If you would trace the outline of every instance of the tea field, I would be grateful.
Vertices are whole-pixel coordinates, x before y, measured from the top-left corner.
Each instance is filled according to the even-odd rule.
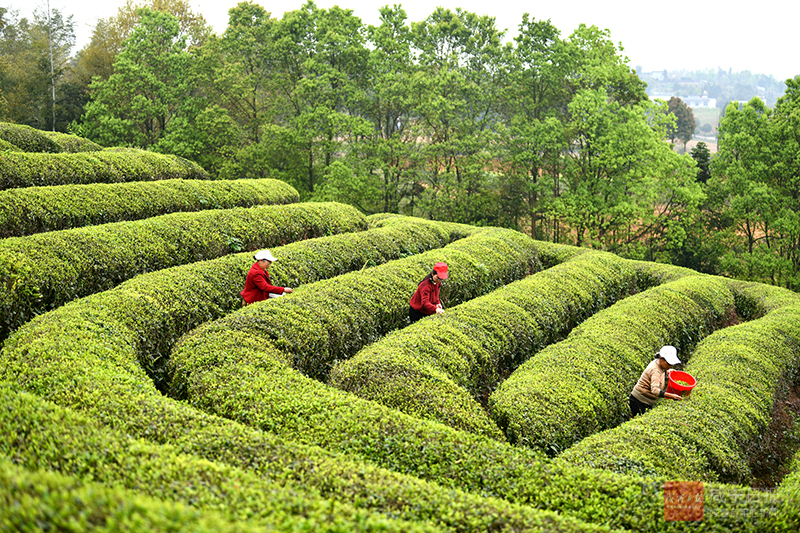
[[[211,181],[201,168],[179,158],[132,150],[105,150],[85,140],[5,124],[0,126],[0,284],[0,528],[4,531],[459,531],[797,531],[800,527],[800,455],[768,456],[763,444],[778,406],[797,384],[800,359],[800,295],[782,288],[712,276],[669,265],[627,260],[608,253],[532,240],[520,232],[390,215],[366,216],[344,204],[300,202],[296,191],[278,180]],[[631,420],[627,397],[640,374],[662,344],[672,344],[698,384],[683,401],[664,401],[646,414]],[[255,250],[268,247],[278,259],[269,270],[276,283],[296,288],[290,295],[242,307],[240,293]],[[450,274],[441,291],[446,313],[408,324],[408,301],[417,284],[438,260],[448,262]],[[789,472],[770,490],[752,488],[758,465],[769,460]],[[692,520],[675,520],[670,482],[702,482],[702,490],[676,507]]]

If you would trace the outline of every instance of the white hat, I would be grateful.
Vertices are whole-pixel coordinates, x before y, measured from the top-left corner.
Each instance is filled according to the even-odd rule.
[[[664,359],[671,365],[676,365],[681,363],[680,359],[677,356],[677,350],[674,346],[666,345],[661,348],[657,354],[660,357]]]
[[[254,256],[254,257],[256,261],[263,260],[267,260],[271,262],[273,262],[277,260],[273,256],[269,250],[262,250],[257,252]]]

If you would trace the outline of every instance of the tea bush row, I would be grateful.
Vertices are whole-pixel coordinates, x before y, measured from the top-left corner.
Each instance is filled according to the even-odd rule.
[[[281,181],[268,179],[224,180],[218,181],[177,179],[151,182],[140,182],[19,188],[0,191],[0,237],[20,236],[85,226],[142,219],[170,213],[262,205],[296,203],[300,200],[296,189]]]
[[[228,421],[209,416],[161,395],[138,362],[150,338],[160,336],[163,324],[174,326],[173,337],[191,325],[188,314],[199,320],[239,301],[238,290],[251,259],[240,253],[240,266],[227,268],[229,257],[140,276],[104,293],[89,296],[36,318],[9,337],[1,354],[0,377],[62,405],[71,406],[93,420],[130,435],[174,446],[175,451],[230,465],[297,488],[408,520],[434,521],[453,530],[583,530],[590,526],[554,514],[513,506],[502,500],[483,498],[397,474],[312,447],[302,446]],[[317,273],[340,267],[345,261],[331,263],[330,258],[346,250],[343,245],[349,241],[358,266],[377,260],[384,250],[394,249],[399,254],[412,253],[417,246],[425,247],[445,239],[463,237],[463,226],[433,223],[409,219],[393,219],[374,230],[300,242],[273,250],[279,261],[272,266],[295,264],[285,270]],[[55,448],[54,457],[68,456],[59,441],[27,450]],[[75,448],[87,447],[89,456],[104,455],[83,444],[76,444]],[[305,257],[309,263],[304,269],[298,267]]]
[[[276,531],[272,528],[258,527],[254,524],[228,522],[215,513],[205,512],[172,502],[155,500],[117,488],[107,487],[91,481],[44,471],[29,471],[15,465],[11,460],[0,457],[0,523],[5,531],[13,531],[19,533],[38,533],[44,531],[70,532],[125,533],[190,531],[200,533],[242,533]]]
[[[704,276],[688,276],[632,296],[594,315],[572,331],[565,341],[549,346],[538,353],[513,373],[489,398],[490,413],[512,442],[535,447],[554,455],[593,433],[617,425],[629,417],[628,395],[654,353],[664,344],[675,344],[682,356],[701,338],[714,330],[734,305],[734,297],[722,280]]]
[[[771,309],[766,315],[756,320],[723,329],[709,336],[698,345],[685,368],[698,382],[688,398],[679,402],[665,401],[654,409],[616,428],[584,440],[563,454],[563,461],[626,472],[634,471],[679,479],[718,480],[740,483],[750,483],[752,475],[748,463],[747,451],[752,443],[763,435],[769,425],[774,403],[781,398],[779,384],[783,378],[794,376],[800,363],[800,296],[790,291],[774,287],[760,286],[760,296]]]
[[[347,457],[292,443],[286,437],[295,427],[277,437],[205,414],[162,396],[139,365],[137,349],[163,324],[179,325],[219,311],[220,303],[203,290],[216,282],[218,260],[207,262],[215,268],[181,267],[141,276],[105,293],[91,296],[36,318],[13,335],[0,353],[0,377],[61,405],[67,405],[116,430],[154,442],[171,444],[178,450],[278,479],[374,510],[401,508],[404,518],[425,520],[439,516],[463,530],[481,529],[474,520],[489,520],[494,511],[471,501],[462,506],[452,495],[456,488],[577,516],[592,522],[643,531],[683,531],[695,528],[696,523],[664,522],[661,482],[556,464],[531,451],[398,414],[391,420],[383,416],[390,411],[360,399],[351,407],[352,396],[290,371],[302,387],[285,392],[277,427],[286,419],[297,428],[299,440],[325,442],[329,447],[347,452]],[[705,505],[704,531],[796,531],[800,521],[800,502],[791,498],[776,499],[776,511],[766,515],[760,505],[750,505],[758,491],[716,484],[716,497]],[[244,418],[255,414],[241,412],[261,392],[250,390],[265,370],[248,362],[252,358],[259,362],[261,345],[249,347],[255,355],[228,370],[231,377],[211,384],[212,389],[237,385],[230,407]],[[354,461],[356,455],[440,484],[442,488]],[[329,436],[329,424],[345,413],[360,412],[363,425],[352,415]],[[337,396],[342,408],[325,410],[318,400],[327,395]],[[314,416],[301,421],[307,406],[319,408]],[[171,281],[180,271],[185,271],[186,286]],[[500,516],[489,525],[500,530],[505,519]],[[272,383],[266,378],[259,386],[268,391]],[[448,511],[440,500],[454,501]]]
[[[438,261],[448,262],[450,274],[441,291],[441,299],[445,306],[454,305],[490,291],[504,284],[523,277],[537,267],[533,240],[517,232],[496,228],[487,228],[445,247],[303,287],[288,297],[250,306],[215,322],[203,326],[191,336],[199,338],[191,342],[202,344],[203,339],[212,340],[218,334],[227,334],[234,330],[246,331],[249,335],[263,339],[281,352],[280,358],[289,357],[292,365],[309,376],[324,378],[335,361],[349,358],[361,348],[400,326],[408,323],[409,300],[419,283]]]
[[[41,134],[55,142],[58,147],[58,151],[64,153],[95,152],[103,150],[102,146],[86,138],[75,135],[58,132],[46,131],[41,131]]]
[[[780,483],[777,489],[777,493],[783,497],[788,498],[793,498],[800,501],[800,453],[796,453],[789,467],[789,471]]]
[[[597,311],[630,294],[646,288],[650,282],[630,262],[608,253],[591,252],[575,256],[565,262],[450,309],[446,314],[422,320],[367,346],[351,359],[339,362],[332,370],[329,383],[333,386],[418,417],[436,420],[456,428],[471,431],[488,416],[480,400],[506,376],[529,357],[564,336],[574,327]]]
[[[10,238],[0,241],[0,331],[0,339],[34,316],[79,297],[108,289],[138,274],[225,255],[232,252],[274,246],[298,240],[336,233],[363,230],[367,220],[353,207],[333,203],[304,203],[282,206],[264,206],[204,211],[196,213],[175,213],[138,221],[124,222]]]
[[[232,522],[247,520],[251,527],[265,527],[282,531],[363,531],[439,531],[432,527],[397,521],[358,510],[349,505],[323,498],[311,491],[299,491],[234,467],[179,453],[165,445],[161,446],[126,437],[67,409],[52,405],[33,395],[15,392],[0,382],[0,399],[4,408],[0,411],[0,465],[3,457],[13,458],[14,464],[29,471],[51,471],[70,477],[73,484],[79,479],[90,479],[93,484],[122,489],[140,497],[152,498],[155,502],[174,501],[202,511],[204,515],[211,511]],[[17,516],[40,511],[28,501],[16,501]],[[28,477],[24,471],[9,472],[0,466],[0,470],[15,479]],[[157,505],[142,514],[146,516],[158,516]],[[110,491],[99,488],[101,493]]]
[[[289,356],[280,362],[268,340],[241,330],[220,331],[213,342],[198,343],[192,362],[191,376],[192,406],[274,433],[280,438],[319,446],[440,484],[552,510],[592,522],[641,531],[683,530],[696,524],[664,523],[661,481],[649,482],[633,476],[618,476],[601,470],[573,468],[553,463],[533,451],[452,429],[434,422],[416,419],[324,385],[291,368]],[[798,502],[790,499],[778,501],[779,509],[769,515],[740,512],[744,501],[758,491],[735,487],[715,486],[716,495],[713,504],[708,505],[704,525],[708,531],[749,530],[793,530],[800,522]],[[181,350],[190,347],[188,341],[172,355],[177,358]]]
[[[0,190],[23,187],[74,184],[129,182],[138,181],[151,181],[169,179],[209,179],[208,174],[197,164],[177,156],[160,154],[137,149],[119,149],[94,152],[68,153],[33,153],[6,151],[0,154]]]
[[[62,152],[61,148],[54,138],[45,135],[43,131],[24,125],[2,122],[0,122],[0,140],[4,141],[11,145],[10,149],[14,151],[31,152],[46,152],[53,153]]]

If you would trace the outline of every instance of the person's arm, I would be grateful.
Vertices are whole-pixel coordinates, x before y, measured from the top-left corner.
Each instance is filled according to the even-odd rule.
[[[257,273],[253,280],[256,286],[263,291],[268,293],[279,294],[283,294],[285,290],[285,287],[275,286],[270,284],[265,273],[261,272],[262,273]],[[291,288],[290,290],[287,292],[291,292]]]
[[[423,283],[419,289],[420,293],[422,312],[429,315],[432,314],[437,313],[439,308],[431,300],[432,295],[434,287],[432,283]]]
[[[681,400],[682,398],[680,395],[668,392],[667,393],[666,378],[666,373],[659,370],[660,369],[655,369],[652,374],[650,382],[651,386],[651,393],[658,397],[664,397],[675,400]]]

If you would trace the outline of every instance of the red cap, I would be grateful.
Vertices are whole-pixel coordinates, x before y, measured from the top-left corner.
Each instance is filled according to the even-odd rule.
[[[437,275],[441,279],[448,279],[448,267],[446,263],[442,262],[437,262],[433,268]]]

